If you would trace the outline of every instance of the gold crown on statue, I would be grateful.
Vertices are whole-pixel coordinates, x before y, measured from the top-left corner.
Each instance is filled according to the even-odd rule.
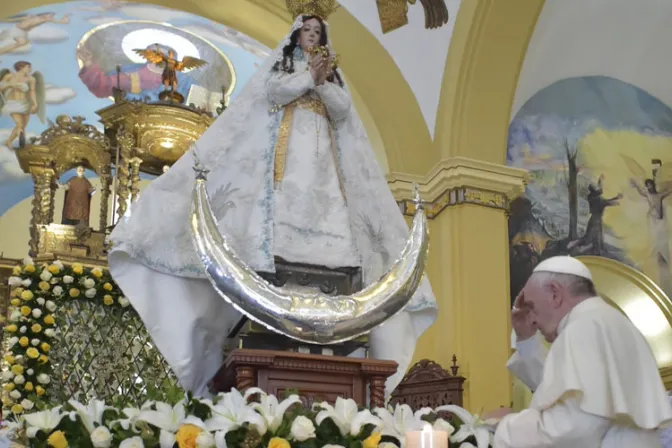
[[[324,20],[327,20],[328,16],[337,10],[339,6],[336,0],[286,0],[287,7],[294,19],[295,18],[301,15],[310,16],[317,16]]]

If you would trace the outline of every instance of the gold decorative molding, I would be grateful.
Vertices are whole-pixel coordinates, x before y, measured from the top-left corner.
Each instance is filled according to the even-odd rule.
[[[523,193],[529,178],[528,171],[462,157],[454,157],[440,161],[426,176],[420,176],[401,173],[390,173],[387,177],[389,187],[405,215],[413,215],[415,208],[413,201],[413,185],[418,184],[430,219],[435,218],[447,207],[464,204],[472,204],[504,210],[508,210],[511,200]]]
[[[39,226],[38,244],[36,261],[59,259],[59,260],[68,262],[78,262],[82,260],[86,260],[90,263],[97,261],[104,265],[107,259],[107,254],[106,235],[104,231],[96,231],[89,228],[80,228],[73,226],[56,224],[52,224]]]

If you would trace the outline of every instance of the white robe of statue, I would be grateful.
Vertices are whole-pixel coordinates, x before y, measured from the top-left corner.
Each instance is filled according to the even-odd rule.
[[[364,284],[375,282],[402,252],[409,230],[379,167],[347,88],[330,82],[316,87],[302,51],[294,51],[294,73],[272,69],[282,58],[291,33],[303,26],[300,16],[289,33],[229,107],[197,142],[194,150],[202,165],[209,169],[208,189],[221,232],[228,237],[240,258],[256,271],[275,272],[274,255],[289,261],[332,267],[361,266]],[[212,289],[195,252],[188,223],[194,179],[192,151],[184,155],[170,170],[152,182],[131,209],[131,214],[118,223],[111,236],[113,247],[109,256],[110,273],[138,312],[156,344],[179,379],[182,386],[198,395],[207,394],[207,384],[222,364],[222,348],[228,333],[241,316]],[[387,393],[396,387],[410,363],[418,337],[436,320],[436,302],[429,283],[425,279],[405,310],[370,333],[371,357],[395,360],[399,365],[398,373],[387,381]]]
[[[644,337],[625,316],[597,296],[579,304],[561,321],[558,336],[547,353],[539,335],[517,343],[517,350],[506,365],[510,371],[534,392],[530,407],[519,413],[506,416],[498,425],[494,439],[494,448],[518,448],[571,447],[592,448],[661,447],[658,428],[672,421],[672,410],[662,383],[654,357]]]

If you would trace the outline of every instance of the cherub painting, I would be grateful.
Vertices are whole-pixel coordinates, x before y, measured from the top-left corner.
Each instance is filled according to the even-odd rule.
[[[14,27],[6,30],[0,31],[0,55],[14,51],[30,43],[29,32],[35,28],[46,23],[69,24],[69,16],[67,13],[58,19],[54,13],[40,13],[38,14],[25,14],[17,15],[5,20],[5,22],[12,22],[16,23]]]
[[[45,85],[43,76],[39,71],[33,72],[31,63],[27,61],[17,61],[13,67],[13,72],[9,69],[0,69],[0,113],[11,117],[14,123],[14,127],[6,143],[7,147],[12,147],[15,140],[19,139],[19,147],[24,147],[26,128],[30,120],[31,115],[36,114],[43,124],[46,120],[45,97]]]

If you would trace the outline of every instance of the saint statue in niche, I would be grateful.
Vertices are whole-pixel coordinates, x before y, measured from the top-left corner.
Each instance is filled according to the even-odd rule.
[[[115,244],[108,257],[110,272],[144,321],[152,337],[184,387],[197,395],[208,394],[207,385],[221,366],[223,341],[241,316],[217,294],[205,276],[203,266],[194,249],[189,225],[194,172],[194,154],[209,172],[208,181],[215,217],[240,259],[257,272],[275,272],[275,256],[294,263],[333,268],[361,267],[364,285],[374,283],[389,268],[406,241],[408,227],[380,169],[339,68],[335,67],[336,55],[310,52],[316,46],[330,48],[327,25],[320,14],[298,15],[292,29],[232,103],[198,141],[194,149],[175,163],[169,170],[151,182],[135,205],[131,216],[119,222],[110,237]],[[405,310],[371,332],[369,339],[372,357],[398,361],[399,372],[387,381],[388,394],[399,384],[412,358],[417,339],[436,319],[436,302],[428,282],[424,279]]]
[[[78,166],[76,170],[76,175],[69,179],[62,187],[65,191],[65,195],[62,216],[62,224],[66,225],[89,226],[91,198],[96,190],[90,182],[85,176],[85,170],[83,166]]]

